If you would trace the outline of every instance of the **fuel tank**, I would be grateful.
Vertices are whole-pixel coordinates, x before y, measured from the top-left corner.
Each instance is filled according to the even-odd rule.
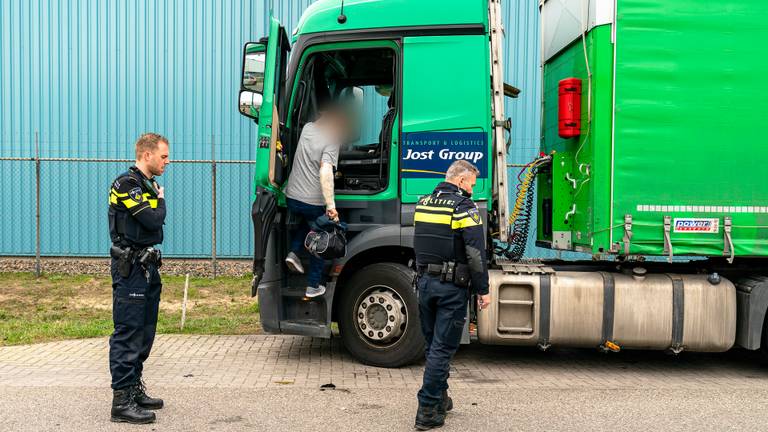
[[[490,290],[492,302],[488,308],[478,312],[478,337],[481,343],[490,344],[586,347],[602,347],[606,349],[646,349],[711,352],[726,351],[734,345],[736,330],[736,297],[734,284],[725,278],[699,275],[659,273],[650,275],[638,267],[632,273],[564,271],[557,271],[541,266],[508,266],[490,272]]]

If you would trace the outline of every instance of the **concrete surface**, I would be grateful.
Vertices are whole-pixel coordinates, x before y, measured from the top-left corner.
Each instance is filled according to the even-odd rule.
[[[110,397],[106,338],[0,348],[0,430],[84,431],[139,430],[149,431],[246,430],[302,431],[411,431],[422,367],[418,365],[395,370],[363,366],[355,362],[334,339],[332,344],[325,340],[285,336],[160,336],[145,371],[150,393],[166,398],[166,408],[158,412],[158,422],[144,427],[109,423],[108,418]],[[537,350],[475,345],[461,348],[454,362],[450,389],[456,403],[444,431],[658,430],[768,430],[768,371],[755,353],[738,350],[723,354],[685,354],[675,357],[657,352],[624,352],[606,355],[589,350],[558,350],[542,353]],[[320,385],[333,382],[337,389],[320,391]]]

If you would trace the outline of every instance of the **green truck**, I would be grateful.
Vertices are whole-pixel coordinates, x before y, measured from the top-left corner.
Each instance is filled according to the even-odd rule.
[[[393,368],[419,359],[424,353],[412,280],[413,215],[417,198],[431,191],[452,161],[466,158],[481,168],[474,195],[486,224],[493,304],[485,310],[469,309],[464,341],[509,345],[595,347],[607,352],[625,349],[723,352],[736,345],[753,350],[768,347],[765,315],[768,307],[768,191],[762,157],[768,153],[760,133],[768,118],[763,71],[768,64],[768,47],[756,39],[768,33],[768,4],[756,0],[711,2],[642,0],[549,0],[541,2],[542,58],[515,57],[520,61],[541,62],[543,77],[541,155],[523,168],[516,182],[508,182],[509,121],[504,116],[504,101],[519,91],[503,81],[501,9],[499,0],[318,0],[306,10],[290,38],[275,18],[266,37],[245,47],[238,111],[258,123],[252,216],[255,238],[253,295],[259,294],[262,326],[268,332],[331,338],[335,321],[347,350],[364,363]],[[320,101],[350,97],[369,118],[340,154],[336,175],[336,206],[349,227],[347,256],[330,263],[326,296],[310,299],[304,297],[305,277],[289,273],[283,263],[294,221],[286,209],[283,191],[302,126],[315,118]],[[523,262],[525,247],[534,230],[538,246],[580,253],[587,259]]]

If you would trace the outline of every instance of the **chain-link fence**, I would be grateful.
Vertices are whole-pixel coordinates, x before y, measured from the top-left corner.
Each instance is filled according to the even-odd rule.
[[[133,163],[133,159],[49,157],[41,157],[36,133],[28,156],[0,157],[0,203],[0,221],[0,256],[34,256],[36,271],[40,273],[40,257],[107,257],[110,245],[107,220],[108,194],[112,181]],[[217,258],[250,258],[253,253],[253,235],[250,214],[254,161],[245,160],[189,159],[173,159],[160,181],[165,188],[169,204],[165,228],[164,254],[169,257],[209,259],[214,276],[217,270]],[[522,149],[517,146],[508,166],[511,184],[516,184],[515,177],[537,149]],[[525,252],[528,258],[551,257],[554,252],[534,247],[535,224]],[[210,137],[210,152],[198,148],[198,153],[217,154],[215,138]],[[509,199],[515,200],[514,189]]]
[[[133,163],[133,159],[42,157],[35,137],[35,153],[25,157],[0,157],[0,171],[2,175],[0,217],[0,256],[36,256],[35,271],[40,274],[40,256],[106,257],[110,246],[107,216],[109,189],[113,180]],[[173,160],[159,181],[165,187],[168,203],[163,251],[166,256],[210,259],[214,276],[218,258],[244,258],[252,256],[252,229],[249,216],[254,162],[243,160],[190,159]]]

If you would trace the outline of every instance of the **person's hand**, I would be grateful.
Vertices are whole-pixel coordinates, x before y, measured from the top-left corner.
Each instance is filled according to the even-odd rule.
[[[490,304],[491,298],[490,294],[485,294],[487,295],[479,295],[477,296],[478,306],[479,309],[486,309]]]
[[[336,209],[334,208],[328,208],[326,211],[327,216],[332,220],[334,221],[338,221],[338,213]]]
[[[164,200],[164,187],[160,186],[158,188],[158,193],[157,197],[159,198],[163,198]]]

